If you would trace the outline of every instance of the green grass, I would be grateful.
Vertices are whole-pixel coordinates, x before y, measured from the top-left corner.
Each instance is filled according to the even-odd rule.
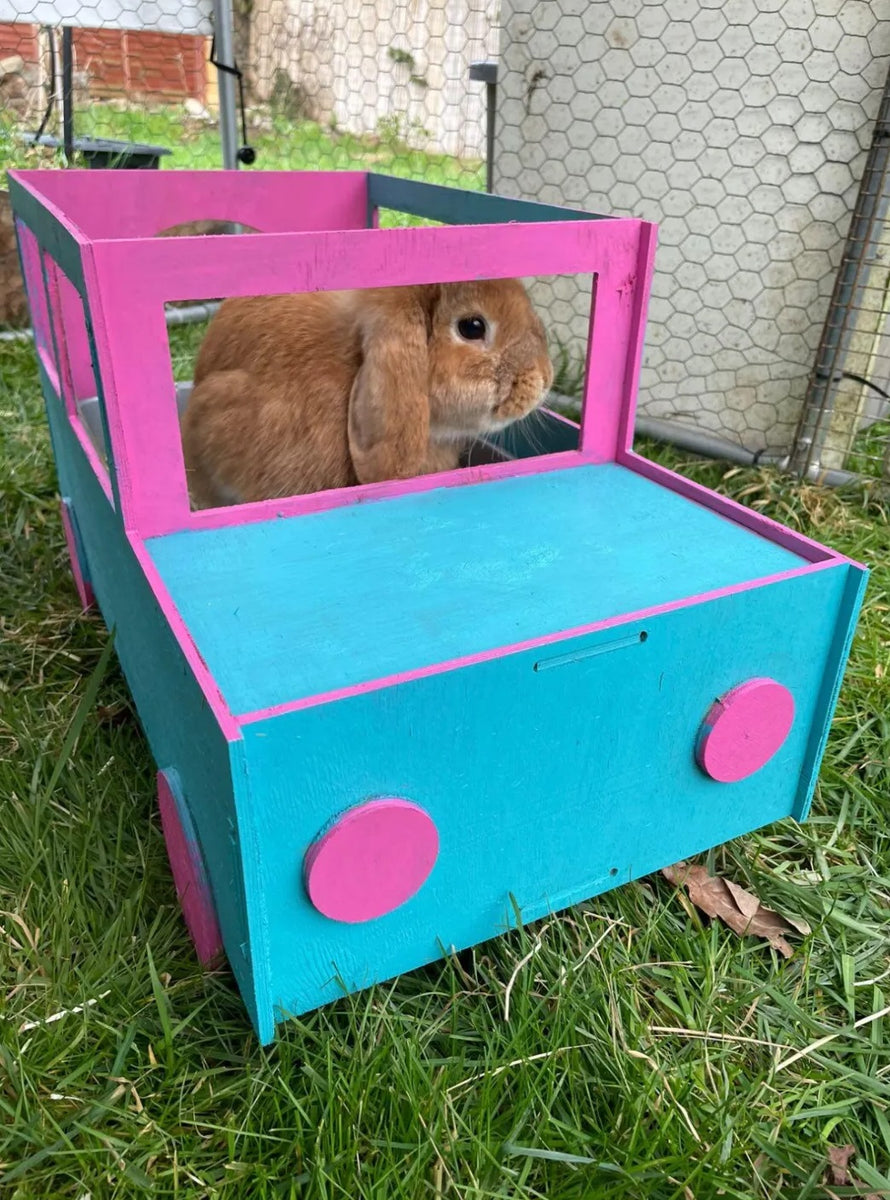
[[[397,122],[384,122],[378,135],[358,136],[325,128],[312,121],[295,121],[273,116],[269,128],[250,130],[250,144],[257,150],[256,170],[364,169],[480,190],[485,182],[485,164],[478,159],[466,160],[412,149],[401,139]],[[222,165],[219,126],[185,119],[181,106],[171,105],[152,110],[134,109],[119,111],[107,104],[93,103],[76,111],[76,134],[158,145],[172,150],[172,155],[161,159],[163,169],[215,169]],[[0,118],[0,161],[6,167],[45,166],[60,161],[57,152],[25,147],[17,140],[15,127]]]
[[[853,442],[850,453],[845,464],[845,468],[864,477],[882,478],[890,481],[890,420],[885,419],[874,423],[857,435]]]
[[[660,459],[875,566],[810,823],[800,829],[788,821],[716,851],[705,859],[780,910],[806,918],[814,929],[789,962],[690,913],[660,876],[641,880],[570,911],[286,1024],[272,1049],[257,1047],[227,968],[207,974],[196,966],[175,900],[153,796],[154,768],[100,620],[79,615],[66,558],[31,346],[0,346],[2,623],[0,630],[0,790],[3,800],[0,866],[0,1194],[13,1200],[144,1196],[414,1200],[445,1198],[684,1200],[829,1197],[823,1183],[828,1145],[856,1144],[852,1171],[864,1190],[834,1189],[839,1197],[890,1188],[890,1017],[854,1026],[888,1005],[890,725],[888,638],[890,522],[879,497],[862,490],[843,495],[796,484],[763,470],[731,470],[649,447]],[[174,331],[174,358],[187,355],[192,331]],[[782,1068],[782,1061],[824,1038],[831,1038]]]

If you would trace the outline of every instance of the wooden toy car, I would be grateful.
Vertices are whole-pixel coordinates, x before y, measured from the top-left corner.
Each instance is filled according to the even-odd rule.
[[[365,174],[16,171],[9,178],[75,577],[85,605],[95,598],[110,628],[157,766],[161,815],[179,897],[202,961],[225,950],[260,1040],[272,1040],[276,1022],[495,935],[516,921],[538,918],[785,816],[806,817],[865,584],[865,568],[632,452],[634,405],[654,244],[652,225]],[[200,298],[576,272],[596,277],[582,424],[546,415],[531,434],[500,435],[476,464],[447,474],[193,513],[189,508],[163,304]],[[254,225],[261,234],[154,239],[159,229],[203,217]],[[374,216],[383,207],[446,222],[436,227],[379,229]]]

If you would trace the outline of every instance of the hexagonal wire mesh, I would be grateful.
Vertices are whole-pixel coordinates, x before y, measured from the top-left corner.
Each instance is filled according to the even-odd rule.
[[[847,470],[890,479],[890,73],[888,77],[871,146],[809,385],[796,439],[792,464],[800,473],[817,474],[824,470]]]
[[[838,355],[812,373],[844,247],[890,47],[890,21],[863,0],[234,0],[233,57],[243,70],[246,132],[259,167],[364,167],[475,188],[485,186],[485,86],[468,80],[469,63],[500,55],[495,157],[496,190],[608,212],[644,216],[661,225],[640,401],[641,427],[682,438],[691,430],[701,447],[785,460],[801,434],[793,461],[801,470],[817,460],[806,448],[833,430],[819,465],[878,472],[887,408],[862,401],[862,388],[873,401],[886,398],[861,383],[857,400],[835,387]],[[164,166],[219,165],[218,88],[201,20],[187,17],[209,0],[142,6],[140,0],[66,0],[73,23],[96,24],[96,9],[153,9],[199,34],[77,28],[73,33],[75,132],[173,150]],[[0,0],[0,107],[4,127],[34,130],[43,115],[58,136],[57,102],[44,111],[45,91],[59,93],[59,31],[39,28],[44,0],[15,0],[16,26],[2,26],[10,0]],[[568,390],[580,380],[590,281],[533,280]],[[876,260],[857,295],[859,308],[877,304],[868,351],[864,326],[839,339],[844,354],[866,354],[849,371],[886,391],[886,316]],[[828,325],[851,327],[834,304]],[[834,419],[817,414],[838,409],[858,416]]]
[[[793,448],[867,156],[890,57],[890,14],[859,0],[841,5],[821,0],[567,0],[504,0],[495,182],[498,190],[652,219],[659,224],[659,243],[641,386],[638,429],[669,434],[691,446],[749,461],[755,456],[786,463]],[[877,306],[877,313],[855,324],[860,340],[869,338],[869,382],[887,391],[886,352],[878,348],[878,328],[887,321],[880,286],[880,253],[873,235],[869,288],[860,294],[860,307]],[[585,317],[582,301],[569,314],[546,287],[536,294],[569,345],[579,344]],[[819,464],[879,473],[881,455],[852,454],[853,444]],[[887,409],[878,405],[868,411],[873,446],[888,435]],[[821,398],[830,409],[833,394]]]

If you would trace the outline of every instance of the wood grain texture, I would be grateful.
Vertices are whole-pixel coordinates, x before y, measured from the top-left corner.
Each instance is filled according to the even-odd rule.
[[[317,693],[502,646],[803,566],[801,558],[622,468],[607,464],[402,497],[384,504],[351,506],[300,518],[152,539],[146,545],[233,712],[242,713]]]
[[[258,854],[264,866],[273,995],[283,1009],[298,1012],[340,995],[340,981],[357,988],[439,957],[441,945],[463,947],[495,935],[511,923],[511,894],[530,920],[790,814],[806,777],[811,733],[826,718],[820,687],[850,568],[842,565],[662,615],[646,623],[647,640],[554,669],[536,673],[537,652],[526,652],[251,725],[243,730],[252,786],[263,801],[257,825]],[[439,859],[427,883],[401,908],[365,925],[335,926],[314,910],[303,894],[298,871],[305,852],[334,815],[373,796],[409,796],[429,813],[440,834]],[[797,719],[785,743],[759,773],[730,787],[708,779],[695,763],[695,734],[713,701],[741,680],[759,675],[781,679],[795,697]],[[581,653],[615,636],[607,633],[577,639],[570,648]]]

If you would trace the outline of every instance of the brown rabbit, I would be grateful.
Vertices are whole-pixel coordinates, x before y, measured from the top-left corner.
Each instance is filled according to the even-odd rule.
[[[195,373],[195,385],[182,420],[183,444],[191,501],[198,509],[418,475],[457,467],[462,452],[481,434],[501,429],[534,410],[549,390],[553,376],[544,330],[521,283],[514,279],[453,284],[231,299],[222,304],[200,348]]]

